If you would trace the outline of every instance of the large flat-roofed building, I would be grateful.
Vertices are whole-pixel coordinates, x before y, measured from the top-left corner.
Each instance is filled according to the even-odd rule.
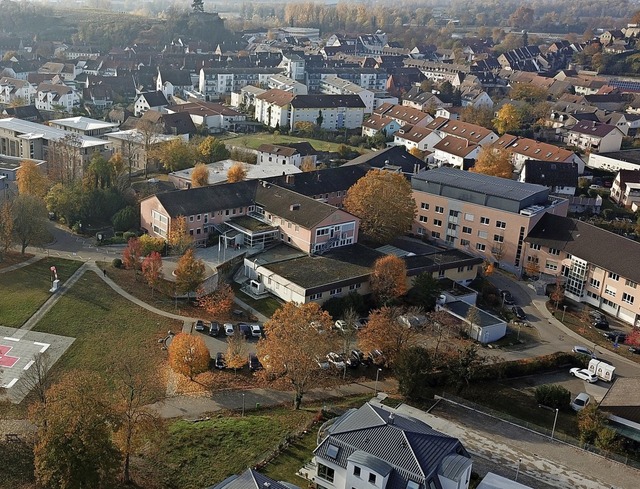
[[[640,243],[581,221],[562,216],[548,214],[543,216],[525,239],[526,243],[525,252],[526,260],[535,262],[544,274],[563,277],[565,284],[565,296],[573,300],[590,304],[632,325],[640,326],[640,290],[637,285],[640,281]],[[634,301],[637,294],[639,301]]]
[[[605,170],[616,173],[621,170],[640,170],[640,149],[629,149],[631,150],[626,150],[611,152],[604,154],[591,153],[588,158],[587,165],[590,168]]]
[[[413,233],[427,239],[470,252],[515,273],[520,273],[523,266],[523,253],[524,239],[539,220],[547,213],[567,216],[568,200],[550,196],[548,187],[531,184],[450,168],[441,167],[412,176],[413,195],[417,208],[417,212],[413,227]]]

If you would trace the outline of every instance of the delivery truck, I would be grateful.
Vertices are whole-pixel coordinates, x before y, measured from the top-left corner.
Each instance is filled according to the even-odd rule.
[[[589,363],[588,368],[589,372],[595,375],[600,379],[604,381],[610,382],[614,379],[615,373],[615,367],[612,365],[604,361],[596,359],[592,359]]]

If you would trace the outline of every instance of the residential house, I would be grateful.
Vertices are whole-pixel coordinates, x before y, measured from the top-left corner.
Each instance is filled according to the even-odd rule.
[[[639,326],[640,305],[640,295],[638,287],[640,280],[640,269],[636,266],[640,259],[640,243],[582,221],[562,216],[546,213],[526,237],[525,255],[527,261],[537,263],[541,271],[553,278],[559,277],[564,279],[566,297],[576,302],[589,304],[631,325]],[[639,298],[638,302],[634,301],[637,294]]]
[[[481,126],[456,120],[456,121],[438,117],[428,124],[426,128],[436,132],[442,138],[447,136],[451,136],[467,140],[471,144],[475,144],[481,146],[486,146],[490,145],[496,141],[498,137],[494,132]]]
[[[394,135],[401,126],[397,121],[397,120],[384,115],[373,114],[365,120],[362,125],[362,136],[372,137],[381,132],[386,137]]]
[[[327,76],[320,81],[320,93],[330,95],[356,95],[360,97],[365,106],[364,114],[372,114],[374,109],[374,92],[349,81],[335,76]]]
[[[637,378],[633,378],[617,377],[609,389],[608,388],[598,407],[598,411],[602,412],[608,419],[607,426],[626,438],[639,442],[640,440],[640,386]]]
[[[468,489],[471,476],[472,463],[471,458],[458,439],[437,432],[420,419],[421,412],[417,410],[401,410],[370,402],[357,409],[351,409],[334,421],[327,429],[314,452],[312,463],[306,473],[311,482],[324,489],[376,488],[380,489],[405,488],[429,488]]]
[[[161,134],[156,130],[152,131],[136,129],[136,128],[112,132],[105,135],[114,152],[120,154],[125,162],[125,166],[133,173],[141,173],[149,170],[156,169],[157,161],[151,154],[153,148],[176,139],[188,140],[188,134],[182,135],[165,135]]]
[[[480,88],[474,87],[468,87],[461,91],[461,99],[462,107],[472,107],[476,109],[484,108],[489,109],[493,108],[494,103],[490,96],[485,91]]]
[[[532,139],[515,136],[508,134],[503,134],[493,145],[494,148],[506,150],[510,152],[512,156],[512,162],[517,172],[521,172],[523,166],[525,161],[530,159],[534,160],[561,163],[575,163],[578,167],[578,171],[580,175],[584,173],[585,162],[579,156],[573,152],[550,144],[537,141]]]
[[[284,74],[289,78],[303,83],[305,79],[305,67],[306,63],[304,57],[294,53],[283,53],[282,60],[278,66],[280,68],[284,70]]]
[[[272,89],[255,96],[255,111],[254,116],[257,121],[274,128],[287,127],[289,123],[289,115],[291,103],[295,96],[293,93],[277,89]]]
[[[430,109],[434,110],[438,108],[446,105],[443,101],[438,98],[437,95],[427,91],[423,91],[417,86],[410,89],[408,92],[403,95],[402,104],[404,106],[411,107],[424,112]]]
[[[590,168],[605,170],[609,172],[616,173],[621,170],[632,170],[630,171],[640,170],[640,149],[631,149],[625,150],[605,153],[605,154],[591,153],[587,161],[587,166]]]
[[[238,92],[244,87],[248,85],[261,86],[267,86],[269,77],[283,72],[281,68],[261,67],[232,67],[228,68],[202,68],[200,71],[198,84],[199,92],[204,96],[206,101],[217,100],[234,92]]]
[[[526,160],[519,175],[518,181],[533,184],[542,185],[548,187],[551,194],[564,196],[568,198],[575,196],[578,185],[578,168],[576,164],[572,163],[558,163],[545,161],[531,160]]]
[[[181,114],[188,115],[195,126],[205,128],[211,133],[217,133],[225,131],[235,130],[237,124],[242,123],[247,120],[245,115],[231,108],[218,103],[199,101],[182,104],[174,105],[166,109],[169,114]]]
[[[290,104],[288,127],[295,128],[298,122],[310,122],[319,126],[323,129],[331,131],[342,129],[353,129],[361,127],[364,119],[365,104],[358,95],[299,95],[294,97]]]
[[[316,253],[357,242],[359,219],[337,208],[265,181],[250,180],[237,183],[204,187],[159,194],[141,201],[141,225],[153,236],[167,238],[172,221],[179,216],[186,216],[189,230],[196,245],[203,245],[215,228],[225,233],[225,246],[230,243],[250,247],[262,247],[281,241],[299,249],[305,253]]]
[[[462,82],[465,74],[471,72],[471,67],[466,65],[438,62],[421,59],[408,58],[404,60],[404,67],[418,68],[425,78],[429,79],[439,84],[445,81],[449,81],[455,87],[459,86]]]
[[[545,67],[540,63],[543,59],[540,50],[538,46],[528,45],[505,52],[498,57],[498,61],[504,70],[508,70],[517,71],[515,70],[523,71],[538,72],[545,71]]]
[[[524,239],[537,222],[547,213],[566,215],[569,201],[558,197],[552,197],[547,187],[445,167],[441,167],[413,175],[411,180],[417,211],[412,234],[480,256],[510,271],[517,273],[522,269],[524,261],[523,250]]]
[[[620,150],[624,134],[617,126],[591,121],[581,121],[569,129],[565,138],[565,144],[577,147],[585,151],[597,153],[606,153]]]
[[[308,93],[307,87],[302,83],[282,74],[272,74],[267,79],[267,85],[269,89],[278,89],[289,92],[293,93],[295,95],[307,95]]]
[[[603,201],[602,196],[598,195],[595,198],[580,196],[569,197],[569,213],[580,214],[599,215],[601,210]]]
[[[467,170],[473,166],[481,149],[480,146],[469,142],[468,140],[448,135],[434,146],[434,163],[439,166],[445,165],[465,170]]]
[[[268,477],[253,469],[248,469],[240,475],[234,475],[227,478],[221,482],[208,488],[209,489],[301,489],[290,483],[278,482]]]
[[[235,108],[239,108],[242,110],[250,108],[255,106],[255,97],[262,94],[266,92],[266,90],[252,85],[248,85],[240,89],[241,90],[237,92],[232,92],[231,95],[230,105]]]
[[[36,123],[41,123],[45,121],[42,115],[38,109],[33,105],[25,105],[27,106],[10,107],[12,106],[6,107],[2,110],[2,115],[6,117],[14,118]]]
[[[261,144],[257,151],[257,164],[259,165],[265,163],[272,163],[284,165],[292,165],[300,168],[302,160],[300,153],[294,148],[279,145],[269,144]]]
[[[613,201],[622,206],[627,207],[631,207],[634,202],[640,202],[640,172],[640,168],[634,171],[628,170],[619,170],[612,184],[610,196]]]
[[[399,145],[403,146],[409,151],[416,149],[422,151],[426,151],[433,152],[435,146],[442,138],[433,130],[422,127],[415,127],[408,125],[400,128],[394,135],[394,145]]]
[[[81,116],[68,118],[51,120],[48,122],[49,126],[61,129],[73,133],[100,138],[107,133],[115,131],[119,127],[119,123],[112,123]]]
[[[29,105],[32,103],[36,93],[36,89],[27,81],[14,78],[2,77],[0,80],[0,103],[8,105],[14,104],[25,105]]]
[[[443,118],[451,120],[459,120],[460,116],[461,108],[459,107],[441,107],[437,109],[435,114],[436,118]]]
[[[367,90],[372,90],[385,91],[387,84],[388,75],[385,71],[372,68],[352,67],[329,67],[320,66],[316,67],[307,67],[305,74],[305,85],[308,87],[309,93],[319,93],[322,80],[327,77],[337,77],[351,82]]]
[[[163,70],[159,69],[157,74],[156,85],[156,90],[163,93],[167,100],[171,100],[174,96],[183,97],[185,92],[193,90],[193,83],[190,72],[187,70]]]
[[[168,106],[169,102],[162,91],[156,91],[154,92],[144,92],[139,94],[134,103],[134,114],[137,118],[144,114],[147,110],[152,109],[160,111]]]
[[[163,113],[154,109],[150,109],[145,112],[139,120],[135,120],[135,124],[129,125],[134,120],[130,119],[120,128],[124,130],[138,128],[145,131],[150,127],[154,128],[159,134],[172,135],[186,135],[189,137],[196,134],[197,129],[190,115],[186,112],[173,112]]]
[[[80,98],[77,92],[72,88],[62,84],[44,83],[38,85],[35,95],[35,105],[38,110],[43,110],[53,112],[57,110],[62,110],[70,114],[73,109],[79,106],[80,102]]]
[[[413,175],[427,169],[424,161],[408,152],[404,146],[390,146],[385,149],[379,151],[366,153],[344,164],[342,167],[358,165],[365,165],[370,168],[381,169],[403,173],[408,180]]]
[[[401,127],[407,125],[418,128],[427,127],[428,124],[433,121],[431,115],[416,108],[402,105],[383,104],[375,110],[374,114],[376,115],[389,117],[394,119]]]

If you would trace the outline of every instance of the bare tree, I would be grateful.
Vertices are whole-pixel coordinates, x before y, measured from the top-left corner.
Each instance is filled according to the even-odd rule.
[[[33,363],[29,369],[27,369],[22,377],[22,381],[19,385],[20,392],[25,396],[30,393],[34,394],[39,402],[44,406],[47,401],[47,392],[51,384],[51,377],[49,372],[52,365],[51,359],[49,353],[45,351],[44,353],[36,353],[32,359]]]

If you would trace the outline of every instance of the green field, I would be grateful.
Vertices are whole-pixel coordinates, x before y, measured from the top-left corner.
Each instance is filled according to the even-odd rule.
[[[56,376],[63,372],[75,369],[94,371],[104,375],[125,353],[142,359],[147,371],[151,372],[159,367],[166,355],[160,348],[157,342],[168,330],[179,331],[182,327],[181,323],[152,313],[133,304],[115,292],[94,273],[88,271],[79,280],[55,305],[35,327],[33,331],[38,331],[77,338],[71,346],[54,366]]]
[[[49,291],[51,287],[51,266],[56,266],[58,277],[63,283],[81,266],[83,262],[56,258],[45,258],[35,263],[13,271],[0,274],[0,321],[0,325],[8,327],[18,328],[38,310],[51,295]]]
[[[316,150],[325,151],[337,152],[341,144],[314,139],[297,137],[284,135],[275,135],[268,133],[256,133],[258,134],[245,135],[223,140],[227,144],[252,149],[256,149],[263,144],[283,144],[303,142],[309,142]],[[370,152],[369,149],[349,147],[362,153]]]

